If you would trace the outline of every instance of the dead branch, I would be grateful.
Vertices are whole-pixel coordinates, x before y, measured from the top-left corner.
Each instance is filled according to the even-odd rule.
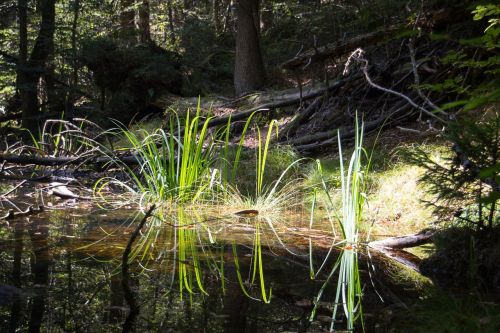
[[[123,253],[122,258],[121,280],[122,288],[124,292],[124,297],[128,305],[129,305],[130,311],[123,326],[123,331],[125,332],[129,331],[132,327],[136,317],[139,313],[140,308],[136,300],[134,293],[130,287],[129,282],[129,256],[132,250],[132,246],[135,240],[138,236],[142,228],[147,220],[152,214],[156,206],[153,204],[146,213],[132,234]]]
[[[361,68],[366,80],[370,86],[377,89],[382,91],[388,93],[395,95],[404,99],[411,105],[415,108],[428,115],[436,119],[442,123],[445,123],[446,121],[432,112],[415,103],[410,97],[394,90],[383,87],[373,82],[370,77],[368,73],[368,60],[364,56],[364,52],[360,47],[350,55],[345,67],[344,74],[349,74],[349,67],[353,60],[354,60],[362,64]],[[442,110],[437,112],[447,117],[449,115]]]
[[[308,107],[301,112],[297,113],[297,114],[287,126],[281,131],[279,136],[279,140],[282,140],[295,134],[296,131],[303,122],[303,121],[307,119],[320,107],[323,97],[321,96],[315,99]]]
[[[293,58],[288,60],[280,65],[284,69],[294,69],[305,65],[313,61],[319,61],[333,57],[339,57],[346,54],[352,50],[364,46],[374,44],[393,34],[399,30],[399,27],[395,26],[391,26],[381,31],[377,31],[373,32],[353,38],[340,45],[336,43],[330,43],[323,46],[310,49],[302,53],[297,55]]]

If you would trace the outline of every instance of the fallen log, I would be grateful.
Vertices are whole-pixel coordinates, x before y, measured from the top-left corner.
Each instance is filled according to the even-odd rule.
[[[434,230],[425,230],[415,234],[396,237],[392,237],[381,240],[369,242],[368,245],[369,247],[377,249],[403,249],[413,247],[415,247],[426,244],[431,243],[435,232]]]
[[[400,249],[378,248],[374,249],[379,252],[397,262],[419,273],[420,273],[420,265],[422,261],[419,257],[409,252]]]
[[[226,124],[228,120],[235,121],[246,119],[254,113],[268,112],[274,109],[297,104],[302,101],[318,97],[326,92],[330,92],[341,87],[348,82],[361,78],[361,74],[357,73],[346,78],[332,82],[325,86],[326,85],[313,86],[305,89],[300,93],[299,89],[295,89],[291,91],[288,91],[282,94],[276,94],[269,96],[269,100],[265,101],[258,105],[246,110],[225,116],[215,118],[209,121],[208,127],[212,127]],[[204,124],[200,124],[201,127]]]
[[[330,57],[339,57],[344,55],[357,48],[376,43],[393,34],[401,28],[397,26],[392,26],[382,30],[369,33],[353,38],[340,45],[337,43],[330,43],[320,47],[310,49],[292,58],[281,64],[281,68],[290,70],[298,67],[307,65],[310,62],[315,62],[323,60]]]
[[[101,156],[64,156],[52,157],[46,156],[24,155],[0,154],[0,163],[4,162],[25,165],[34,164],[32,165],[47,166],[55,166],[75,164],[81,163],[85,161],[92,164],[104,164],[118,160],[129,165],[139,164],[139,158],[133,155],[115,157]]]

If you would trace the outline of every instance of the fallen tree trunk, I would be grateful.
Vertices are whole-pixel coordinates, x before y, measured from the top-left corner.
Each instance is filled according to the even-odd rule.
[[[322,60],[331,57],[339,57],[357,48],[376,43],[391,35],[397,31],[400,27],[392,26],[384,30],[373,32],[353,38],[340,45],[336,43],[330,43],[317,48],[310,49],[281,64],[282,69],[294,69],[298,67],[307,65],[309,62]]]
[[[0,154],[0,163],[4,162],[25,165],[34,164],[32,165],[47,166],[55,166],[75,164],[79,164],[85,161],[86,163],[95,164],[103,164],[118,160],[129,165],[139,164],[139,160],[138,157],[132,155],[115,157],[99,156],[67,156],[51,157],[45,156],[23,155]]]
[[[425,230],[421,232],[416,234],[415,234],[396,237],[392,237],[381,240],[369,242],[368,246],[372,248],[379,249],[387,248],[392,249],[402,249],[406,248],[415,247],[426,244],[431,243],[435,232],[434,230]]]
[[[287,92],[281,95],[271,95],[268,101],[265,101],[258,105],[244,111],[239,112],[210,120],[208,126],[211,127],[226,124],[229,118],[233,121],[243,120],[248,118],[254,113],[268,112],[276,108],[288,106],[300,103],[302,101],[314,98],[328,92],[332,91],[341,87],[348,82],[362,77],[360,73],[332,82],[326,86],[322,85],[303,90],[301,94],[299,89]],[[200,124],[201,127],[204,124]]]

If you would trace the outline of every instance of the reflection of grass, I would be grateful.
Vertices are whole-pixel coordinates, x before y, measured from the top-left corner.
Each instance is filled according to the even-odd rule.
[[[217,242],[218,234],[225,231],[224,220],[219,225],[207,223],[207,216],[192,208],[187,210],[179,207],[175,211],[170,209],[165,217],[168,225],[158,219],[163,215],[161,211],[151,218],[144,227],[142,236],[136,243],[130,255],[130,261],[137,260],[141,267],[147,270],[160,264],[163,268],[171,271],[170,287],[173,291],[175,283],[181,298],[187,294],[189,298],[198,293],[209,295],[205,285],[206,275],[210,275],[220,282],[221,291],[225,294],[225,260],[231,260],[225,257],[228,239]],[[253,299],[260,299],[266,303],[270,303],[271,290],[266,291],[264,272],[264,263],[262,251],[262,230],[259,219],[255,219],[256,223],[249,231],[253,235],[249,267],[243,266],[237,252],[237,243],[232,241],[232,261],[234,262],[239,284],[243,293]],[[260,296],[256,296],[253,289],[258,285]],[[248,279],[243,279],[244,274],[248,274]]]
[[[269,290],[269,295],[267,295],[266,291],[264,275],[262,253],[260,223],[257,223],[256,226],[254,239],[253,243],[252,258],[250,268],[249,276],[252,276],[247,281],[243,281],[241,273],[241,269],[236,248],[237,248],[236,243],[233,242],[232,247],[234,262],[236,268],[236,272],[239,284],[243,293],[248,297],[254,299],[256,299],[249,294],[246,285],[252,286],[255,282],[256,276],[258,272],[258,274],[262,300],[266,303],[270,302],[271,295],[272,293],[272,289]]]

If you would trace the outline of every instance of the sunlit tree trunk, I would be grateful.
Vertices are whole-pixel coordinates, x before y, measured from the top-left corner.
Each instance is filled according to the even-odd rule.
[[[17,72],[17,88],[19,92],[19,86],[23,83],[19,81],[21,81],[22,77],[22,71],[26,65],[27,58],[28,54],[27,37],[27,12],[28,0],[18,0],[17,8],[18,12],[19,30],[19,52]]]
[[[235,93],[239,95],[259,89],[263,87],[266,81],[266,75],[260,47],[259,24],[259,0],[239,0],[236,4],[236,51],[235,64],[234,81]]]
[[[173,5],[172,0],[168,0],[167,3],[168,21],[170,33],[169,33],[171,45],[175,45],[176,41],[175,31],[174,22]]]

